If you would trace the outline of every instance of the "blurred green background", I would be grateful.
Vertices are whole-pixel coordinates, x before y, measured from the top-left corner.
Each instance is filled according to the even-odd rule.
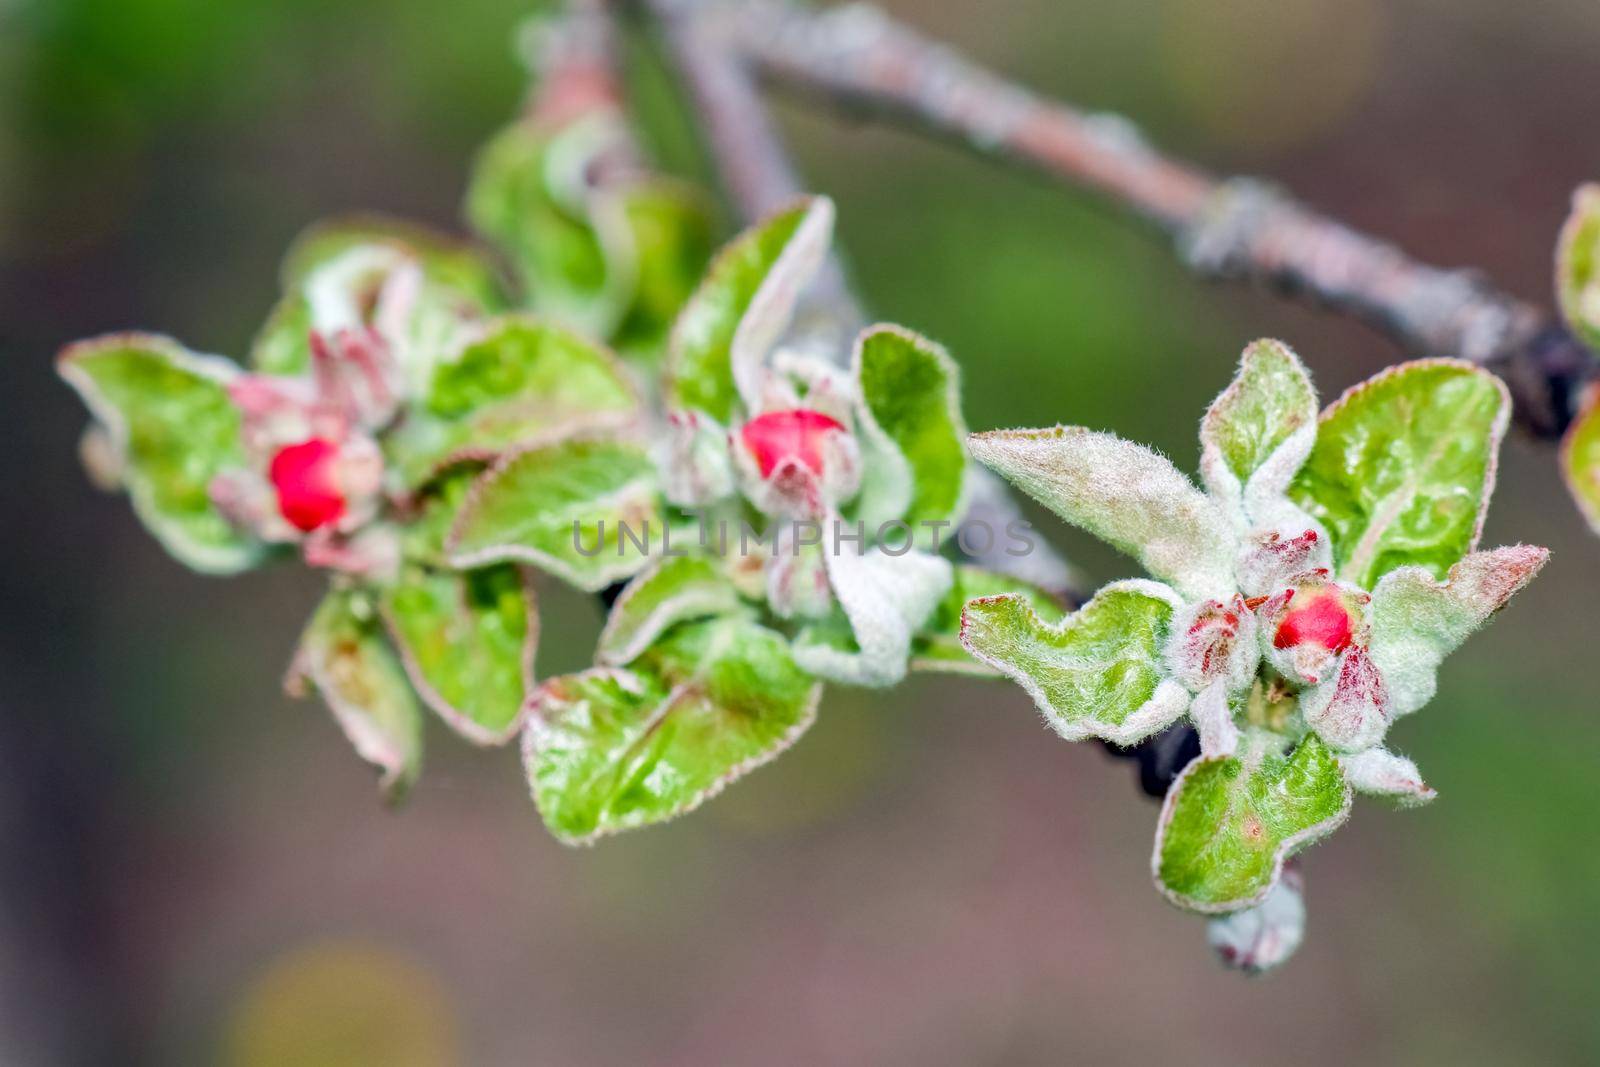
[[[1444,670],[1437,700],[1393,735],[1442,794],[1432,808],[1399,814],[1360,804],[1349,827],[1306,857],[1311,928],[1299,958],[1269,981],[1242,981],[1212,964],[1199,922],[1165,906],[1147,881],[1155,809],[1098,749],[1058,742],[1014,687],[923,680],[891,695],[830,694],[817,726],[790,754],[679,824],[568,852],[542,832],[512,752],[476,753],[433,729],[428,769],[407,810],[391,814],[319,705],[282,698],[278,681],[319,579],[294,567],[225,582],[193,576],[162,555],[119,498],[94,494],[76,463],[82,408],[52,374],[53,350],[72,338],[126,326],[170,331],[201,350],[240,353],[274,297],[277,256],[298,228],[327,214],[373,208],[452,226],[472,149],[517,108],[523,79],[510,42],[522,8],[489,0],[0,0],[0,430],[6,467],[0,562],[0,1063],[327,1064],[1300,1062],[1471,1063],[1593,1061],[1600,1053],[1594,972],[1598,859],[1591,824],[1600,738],[1591,668],[1600,549],[1563,497],[1549,446],[1510,440],[1486,540],[1552,545],[1546,574]],[[1436,263],[1477,265],[1513,292],[1547,303],[1553,237],[1575,184],[1600,175],[1595,109],[1600,12],[1592,0],[1122,0],[1029,0],[985,5],[901,0],[895,12],[1048,92],[1131,115],[1163,143],[1222,171],[1254,171]],[[836,196],[853,273],[875,312],[943,339],[966,367],[973,426],[1077,421],[1155,443],[1192,470],[1197,418],[1248,339],[1275,334],[1303,352],[1328,396],[1397,358],[1374,334],[1271,297],[1195,283],[1151,234],[1088,199],[909,137],[781,108],[809,183]],[[543,673],[582,663],[599,618],[592,602],[548,589]],[[1129,575],[1133,565],[1041,519],[1095,579]]]

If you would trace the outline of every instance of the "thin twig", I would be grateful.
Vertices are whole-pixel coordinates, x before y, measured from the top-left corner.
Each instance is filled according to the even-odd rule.
[[[660,29],[671,58],[690,95],[716,167],[730,197],[745,221],[757,220],[800,195],[803,188],[766,113],[754,81],[717,21],[701,19],[698,0],[637,0]],[[973,556],[974,562],[1039,585],[1076,602],[1079,598],[1073,571],[1052,547],[1041,543],[1026,557],[1004,555],[1001,533],[1022,516],[1017,504],[1003,485],[985,470],[976,476],[966,521],[986,524],[993,533],[989,549]],[[831,258],[797,313],[797,328],[841,358],[848,354],[848,337],[867,321],[836,258]]]
[[[770,121],[748,68],[717,34],[717,24],[696,18],[696,0],[642,0],[641,5],[658,25],[673,64],[688,91],[719,178],[741,219],[748,223],[767,216],[802,194],[804,187]],[[866,315],[851,291],[838,258],[832,255],[799,309],[800,328],[837,348],[867,322]]]
[[[815,12],[782,0],[697,4],[696,33],[722,35],[770,79],[855,113],[903,122],[958,141],[977,152],[1018,162],[1058,180],[1088,188],[1141,216],[1172,236],[1185,263],[1201,275],[1250,281],[1303,297],[1366,322],[1415,354],[1456,356],[1484,363],[1509,381],[1521,425],[1540,437],[1558,437],[1570,420],[1572,401],[1596,372],[1593,359],[1560,323],[1541,309],[1502,292],[1471,272],[1440,269],[1418,262],[1395,247],[1318,214],[1264,182],[1247,178],[1219,179],[1155,151],[1129,122],[1116,116],[1087,114],[1029,92],[893,21],[875,8],[854,4]]]

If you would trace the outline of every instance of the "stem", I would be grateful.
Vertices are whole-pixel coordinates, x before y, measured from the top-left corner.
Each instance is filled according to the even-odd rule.
[[[658,26],[672,61],[689,92],[717,170],[729,196],[746,222],[760,219],[802,193],[802,185],[768,117],[750,73],[726,35],[727,23],[699,17],[704,7],[695,0],[635,0]],[[978,565],[1027,580],[1077,603],[1076,580],[1068,564],[1047,544],[1039,543],[1029,557],[1004,556],[999,533],[1022,516],[1016,502],[992,473],[977,472],[968,520],[987,523],[995,533],[990,549],[971,558]],[[797,311],[796,330],[843,358],[849,351],[851,337],[868,319],[849,287],[837,258],[832,256]]]
[[[694,104],[697,119],[723,187],[741,219],[748,224],[771,214],[806,191],[767,115],[750,72],[722,35],[718,23],[696,18],[696,0],[638,0],[660,29],[667,51]],[[798,309],[799,328],[821,342],[833,342],[834,349],[847,348],[850,338],[868,319],[851,291],[837,257],[831,255]]]
[[[804,91],[842,110],[907,124],[956,140],[981,154],[1018,162],[1057,180],[1092,190],[1168,233],[1186,265],[1202,276],[1255,282],[1364,321],[1417,355],[1456,356],[1484,364],[1508,380],[1520,424],[1538,437],[1558,437],[1571,419],[1573,400],[1596,371],[1591,355],[1560,323],[1541,309],[1500,291],[1471,272],[1439,269],[1416,261],[1396,247],[1322,216],[1264,182],[1248,178],[1219,179],[1155,151],[1129,122],[1117,116],[1088,114],[1029,92],[893,21],[871,6],[852,5],[815,12],[782,0],[742,0],[734,4],[701,5],[698,32],[723,34],[773,82]]]

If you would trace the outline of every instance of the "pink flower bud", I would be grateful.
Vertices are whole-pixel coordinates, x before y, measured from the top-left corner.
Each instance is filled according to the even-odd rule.
[[[1263,625],[1263,651],[1274,668],[1290,680],[1303,685],[1316,685],[1329,675],[1341,653],[1365,640],[1366,627],[1362,610],[1371,597],[1356,589],[1331,582],[1320,573],[1304,576],[1296,585],[1261,602],[1256,611]]]
[[[339,445],[325,438],[314,438],[280,449],[270,460],[268,477],[277,493],[279,510],[286,521],[304,533],[337,523],[346,513],[346,499],[339,475]]]
[[[1352,617],[1337,589],[1332,587],[1325,587],[1305,594],[1298,593],[1290,599],[1289,607],[1274,632],[1273,645],[1280,650],[1308,644],[1336,653],[1342,651],[1351,644],[1354,628]]]
[[[1328,565],[1332,561],[1326,540],[1315,529],[1290,527],[1251,531],[1238,558],[1237,569],[1240,590],[1248,597],[1270,594],[1293,582],[1300,576]]]
[[[770,477],[774,470],[788,460],[819,476],[824,475],[826,444],[831,435],[845,432],[845,427],[838,421],[817,411],[806,409],[794,409],[768,412],[745,423],[740,432],[743,442],[755,460],[762,479]]]
[[[1176,619],[1167,653],[1169,666],[1177,680],[1193,692],[1198,692],[1217,680],[1223,680],[1228,691],[1235,692],[1249,685],[1255,674],[1259,658],[1255,619],[1242,597],[1236,595],[1227,602],[1216,600],[1203,601],[1185,607]]]

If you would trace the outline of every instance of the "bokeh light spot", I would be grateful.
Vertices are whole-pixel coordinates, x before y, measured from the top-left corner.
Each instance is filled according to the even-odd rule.
[[[276,958],[244,994],[231,1013],[226,1040],[226,1062],[234,1067],[343,1067],[354,1064],[382,1064],[386,1067],[446,1067],[461,1063],[455,1013],[449,998],[436,978],[407,957],[381,947],[358,942],[326,941],[299,948]]]

